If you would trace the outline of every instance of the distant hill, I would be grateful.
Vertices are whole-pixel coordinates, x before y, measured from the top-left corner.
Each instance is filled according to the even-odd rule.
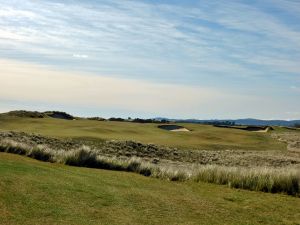
[[[269,126],[284,126],[291,127],[297,125],[295,124],[300,124],[300,120],[290,120],[292,121],[284,120],[267,120],[249,119],[237,119],[239,120],[235,120],[236,125],[237,124],[246,125],[252,125]]]
[[[173,119],[161,117],[157,117],[150,119],[140,119],[128,120],[120,118],[110,118],[109,120],[117,119],[121,121],[137,122],[144,123],[162,123],[173,122],[206,124],[219,125],[239,125],[260,126],[278,126],[293,127],[300,124],[300,120],[264,120],[249,118],[232,120],[234,119],[222,120],[217,120],[219,119],[211,120],[185,119]],[[65,112],[56,111],[52,111],[40,112],[35,111],[15,110],[17,111],[12,111],[5,113],[0,114],[1,115],[13,116],[17,117],[38,118],[48,118],[50,117],[60,119],[71,120],[75,119],[75,117]],[[94,118],[88,118],[86,119],[101,120],[106,120],[99,117]]]
[[[209,124],[223,124],[231,123],[237,125],[243,125],[262,126],[280,126],[293,127],[297,124],[300,124],[300,120],[262,120],[249,118],[245,119],[238,119],[234,120],[230,119],[226,120],[217,120],[219,119],[213,120],[208,120],[188,119],[177,119],[161,118],[159,117],[154,119],[165,119],[174,122],[190,123]]]

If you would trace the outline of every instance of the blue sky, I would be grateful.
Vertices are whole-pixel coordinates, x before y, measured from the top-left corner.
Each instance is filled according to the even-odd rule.
[[[149,117],[162,116],[181,118],[232,118],[251,117],[269,119],[293,119],[300,118],[300,9],[300,2],[295,0],[270,0],[250,1],[246,0],[212,1],[146,0],[142,1],[126,0],[89,0],[85,1],[73,0],[60,1],[34,0],[0,0],[0,83],[6,87],[0,89],[0,111],[23,108],[39,110],[58,109],[82,115]]]

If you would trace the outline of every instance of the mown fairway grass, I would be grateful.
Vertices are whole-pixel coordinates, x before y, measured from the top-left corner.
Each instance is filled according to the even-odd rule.
[[[56,164],[45,163],[24,157],[0,152],[0,225],[17,224],[27,225],[40,224],[95,224],[99,225],[104,224],[132,225],[137,224],[219,224],[242,225],[253,224],[300,224],[300,199],[293,197],[277,194],[270,194],[231,189],[223,186],[201,183],[183,183],[171,182],[145,177],[131,173],[72,167]]]
[[[95,121],[83,120],[77,120],[71,121],[51,118],[35,119],[0,116],[0,131],[20,131],[37,133],[43,135],[62,138],[74,138],[100,140],[106,139],[110,140],[114,139],[119,140],[132,140],[139,141],[143,143],[154,143],[154,144],[181,148],[186,149],[224,150],[228,149],[257,150],[286,150],[286,145],[270,137],[270,133],[258,133],[234,129],[218,128],[208,125],[186,124],[180,124],[191,130],[191,132],[171,132],[157,128],[158,124],[143,124],[124,122]]]

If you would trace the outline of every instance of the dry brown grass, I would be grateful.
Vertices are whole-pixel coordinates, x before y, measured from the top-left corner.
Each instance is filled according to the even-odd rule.
[[[120,159],[98,155],[97,152],[92,150],[88,146],[83,146],[77,149],[66,151],[57,151],[43,145],[32,146],[6,139],[0,141],[0,151],[5,152],[23,155],[40,160],[45,161],[63,163],[67,165],[125,171],[133,172],[152,177],[174,181],[201,181],[229,186],[229,187],[274,193],[285,193],[290,195],[299,196],[300,180],[300,172],[292,169],[258,168],[250,169],[213,165],[203,166],[196,166],[191,170],[181,170],[170,167],[156,165],[145,162],[139,158]]]

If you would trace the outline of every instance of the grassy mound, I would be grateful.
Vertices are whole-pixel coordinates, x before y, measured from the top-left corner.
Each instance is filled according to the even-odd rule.
[[[59,119],[73,120],[75,118],[71,115],[66,113],[67,112],[53,111],[39,112],[35,111],[17,110],[16,111],[12,111],[5,113],[0,114],[0,117],[5,117],[9,116],[10,117],[29,118],[50,118],[48,117]]]
[[[15,110],[17,111],[11,111],[6,113],[0,114],[2,117],[5,116],[17,117],[24,118],[45,118],[48,116],[43,113],[35,111]]]

